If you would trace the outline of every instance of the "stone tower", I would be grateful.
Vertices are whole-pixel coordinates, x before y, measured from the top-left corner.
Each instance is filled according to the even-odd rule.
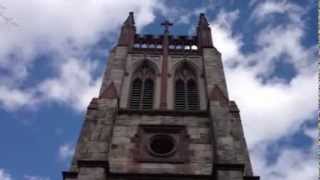
[[[213,46],[210,27],[204,14],[200,14],[195,36],[174,36],[170,34],[169,28],[172,24],[167,21],[161,24],[164,28],[164,33],[160,35],[147,34],[143,35],[136,33],[134,16],[131,12],[122,26],[118,43],[111,51],[107,62],[107,66],[98,98],[93,98],[88,107],[70,170],[62,173],[64,180],[158,180],[176,179],[231,180],[256,180],[260,178],[253,175],[251,165],[238,109],[236,103],[228,98],[227,89],[220,52]]]

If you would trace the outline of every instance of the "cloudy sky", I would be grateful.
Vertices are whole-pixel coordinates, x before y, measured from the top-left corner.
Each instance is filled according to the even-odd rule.
[[[317,176],[316,144],[317,78],[316,58],[317,54],[317,0],[250,0],[246,1],[228,0],[197,1],[187,0],[176,1],[142,0],[128,1],[120,0],[31,0],[27,1],[15,0],[0,0],[0,154],[0,180],[61,180],[61,171],[68,168],[75,144],[78,137],[86,107],[92,97],[97,96],[110,47],[115,45],[121,24],[131,10],[135,12],[136,23],[139,33],[161,34],[160,22],[167,18],[175,23],[172,29],[172,34],[194,34],[199,13],[205,12],[211,27],[214,44],[222,54],[230,97],[236,101],[241,111],[241,115],[255,173],[265,180],[316,180]]]

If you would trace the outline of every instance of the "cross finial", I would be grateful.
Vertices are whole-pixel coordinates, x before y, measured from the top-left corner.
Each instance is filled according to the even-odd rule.
[[[163,26],[164,26],[164,31],[165,33],[169,33],[169,26],[172,26],[173,24],[167,20],[166,20],[160,24]]]

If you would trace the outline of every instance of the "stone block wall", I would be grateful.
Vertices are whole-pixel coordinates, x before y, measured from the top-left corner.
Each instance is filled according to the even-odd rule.
[[[163,173],[167,174],[210,175],[212,172],[212,163],[213,161],[211,132],[208,125],[209,121],[208,117],[185,116],[165,116],[155,115],[153,116],[149,115],[129,114],[131,115],[124,114],[117,116],[113,130],[112,142],[109,155],[109,170],[113,173],[139,173],[152,174]],[[185,125],[190,139],[189,149],[190,153],[189,161],[186,163],[161,163],[139,162],[135,162],[134,155],[135,144],[132,139],[134,138],[137,133],[139,125]]]
[[[71,171],[78,171],[77,160],[97,161],[107,161],[108,155],[107,157],[108,152],[109,144],[112,131],[113,125],[115,119],[116,105],[117,104],[116,99],[102,99],[94,98],[91,102],[88,108],[84,123],[82,127],[75,151],[75,153],[72,162]]]

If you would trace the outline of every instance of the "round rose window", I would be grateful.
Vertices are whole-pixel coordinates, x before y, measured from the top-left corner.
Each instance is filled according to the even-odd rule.
[[[151,136],[148,147],[149,152],[153,155],[156,156],[164,157],[173,155],[176,149],[176,143],[174,138],[169,135],[163,134],[159,134]]]

